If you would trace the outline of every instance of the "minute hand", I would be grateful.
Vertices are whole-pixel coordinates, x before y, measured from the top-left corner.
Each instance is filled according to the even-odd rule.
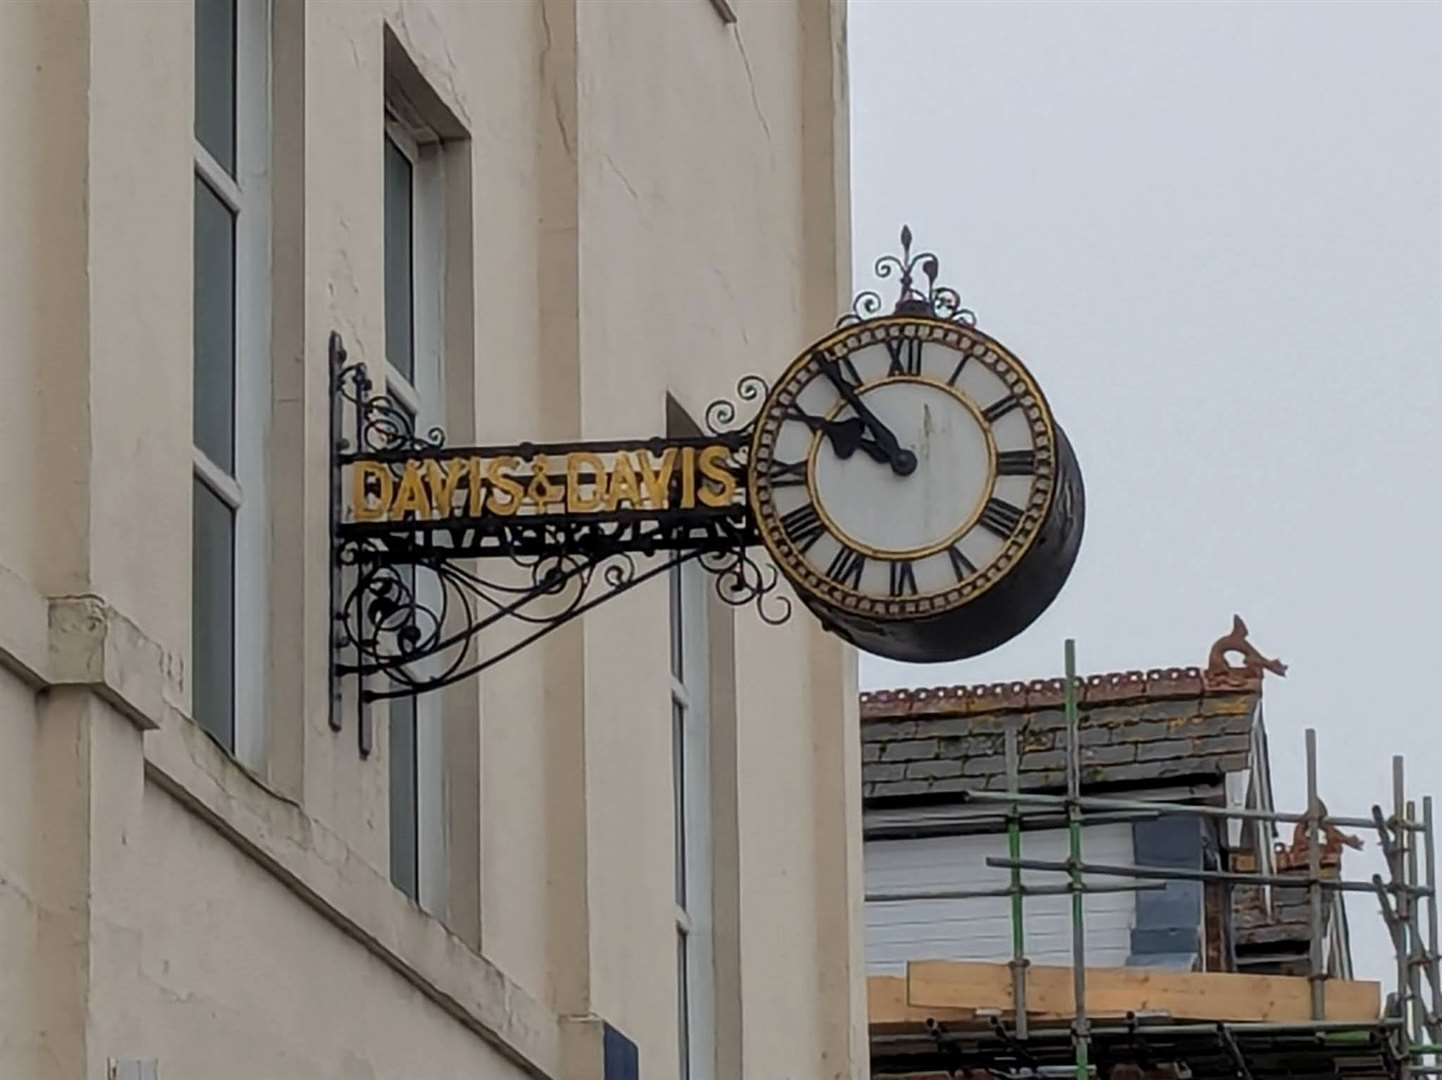
[[[915,454],[901,447],[894,434],[865,404],[855,389],[839,371],[839,360],[823,358],[821,362],[823,370],[846,402],[854,409],[858,416],[873,435],[878,445],[885,453],[894,473],[903,476],[913,473],[917,464]]]

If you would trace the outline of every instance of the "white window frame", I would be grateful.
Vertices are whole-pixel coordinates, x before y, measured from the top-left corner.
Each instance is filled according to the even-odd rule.
[[[233,588],[233,756],[258,772],[264,765],[269,596],[269,571],[266,449],[269,443],[271,370],[271,71],[270,66],[271,0],[236,0],[235,153],[236,178],[232,178],[197,138],[193,137],[195,175],[210,188],[231,211],[234,223],[234,430],[233,473],[228,472],[193,445],[193,475],[231,509],[234,516]]]
[[[679,797],[674,800],[680,819],[674,822],[682,854],[674,912],[679,961],[684,958],[684,978],[678,966],[678,1047],[681,1080],[713,1080],[715,1069],[715,1011],[712,790],[709,676],[710,652],[706,575],[696,560],[687,560],[671,571],[671,656],[680,645],[681,668],[679,675],[671,662],[671,691],[673,790],[679,784]],[[678,743],[675,717],[677,707],[682,711]]]
[[[413,379],[408,379],[388,356],[385,362],[386,392],[414,418],[417,432],[444,425],[444,282],[445,252],[444,152],[436,133],[414,120],[413,113],[404,101],[391,100],[386,103],[385,136],[411,163],[412,327]],[[417,902],[424,910],[443,917],[446,908],[448,885],[443,697],[438,691],[415,697],[416,736],[415,755],[416,811],[414,821],[417,864]],[[423,601],[434,610],[440,610],[439,583],[423,575],[415,585]],[[425,672],[425,663],[415,665],[418,675]]]

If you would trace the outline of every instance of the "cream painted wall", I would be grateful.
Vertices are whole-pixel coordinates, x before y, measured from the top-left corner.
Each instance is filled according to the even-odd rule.
[[[0,559],[9,570],[51,592],[82,591],[85,586],[83,547],[89,515],[82,495],[90,448],[84,381],[88,346],[86,209],[89,165],[87,156],[88,22],[83,5],[15,4],[0,11],[0,137],[13,150],[0,156],[0,322],[6,343],[0,370],[0,446],[4,452],[3,491],[14,512],[0,515]]]
[[[124,940],[106,941],[111,970],[101,972],[115,989],[96,1010],[94,1039],[108,1047],[162,1060],[165,1075],[230,1080],[288,1076],[333,1080],[375,1076],[408,1080],[465,1076],[483,1080],[516,1075],[515,1067],[374,956],[358,948],[234,846],[216,843],[214,830],[155,785],[146,785],[127,809],[143,843],[117,868],[113,894],[128,896],[145,914],[126,930],[144,943],[137,949]]]
[[[354,359],[378,364],[382,342],[381,122],[387,29],[469,135],[474,314],[454,330],[475,353],[475,431],[450,430],[451,443],[612,436],[664,431],[668,392],[696,419],[747,372],[771,375],[830,324],[850,293],[843,6],[838,0],[740,2],[741,21],[728,27],[706,0],[447,3],[436,0],[275,1],[277,28],[272,497],[273,646],[266,761],[242,770],[187,720],[189,625],[192,6],[183,0],[0,5],[0,135],[37,153],[0,158],[0,314],[12,347],[0,360],[0,486],[18,513],[0,519],[0,664],[0,816],[0,966],[20,974],[0,989],[2,1075],[99,1078],[108,1056],[160,1057],[163,1075],[318,1077],[598,1076],[593,1027],[600,1016],[638,1042],[644,1078],[674,1076],[676,1055],[666,591],[661,581],[618,599],[469,684],[459,700],[479,717],[482,738],[457,775],[474,775],[479,818],[479,915],[447,931],[388,886],[384,716],[371,760],[358,759],[351,711],[339,737],[327,727],[327,333],[340,330]],[[866,1071],[854,657],[802,612],[776,630],[745,609],[725,616],[735,658],[722,683],[735,688],[735,864],[717,868],[734,914],[734,962],[717,997],[728,1042],[718,1077],[859,1077]],[[98,613],[79,627],[44,616],[54,596],[94,594]]]
[[[42,1032],[51,998],[40,980],[42,888],[32,864],[33,845],[39,828],[39,788],[33,766],[41,759],[41,741],[33,690],[9,672],[0,672],[0,820],[7,824],[0,832],[0,969],[9,974],[0,983],[0,1016],[9,1017],[6,1041],[0,1043],[0,1062],[22,1075],[36,1074],[41,1056]]]

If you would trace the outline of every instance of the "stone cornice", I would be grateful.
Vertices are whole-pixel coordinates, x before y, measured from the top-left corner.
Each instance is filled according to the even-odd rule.
[[[0,624],[0,663],[37,689],[79,685],[93,690],[142,730],[153,730],[166,709],[183,710],[185,693],[180,660],[146,635],[139,626],[95,595],[44,596],[21,576],[0,565],[0,610],[6,613]]]

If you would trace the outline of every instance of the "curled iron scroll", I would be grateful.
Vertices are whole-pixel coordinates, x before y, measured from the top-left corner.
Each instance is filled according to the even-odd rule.
[[[912,234],[909,226],[903,226],[900,234],[901,254],[885,254],[876,260],[873,269],[878,279],[888,279],[894,276],[898,279],[898,296],[893,310],[893,314],[920,314],[969,326],[976,326],[976,313],[962,305],[961,296],[955,289],[936,283],[939,272],[939,258],[930,251],[911,252]],[[837,328],[853,326],[881,315],[883,305],[879,292],[867,289],[856,294],[850,311],[842,315],[837,322]],[[925,288],[919,287],[918,276],[925,279]]]
[[[704,421],[709,434],[724,435],[749,430],[752,420],[738,426],[736,422],[738,411],[736,403],[729,399],[722,398],[711,401],[705,409]],[[758,403],[764,400],[769,391],[769,386],[765,379],[755,374],[749,374],[742,377],[736,385],[736,398],[745,403]]]

